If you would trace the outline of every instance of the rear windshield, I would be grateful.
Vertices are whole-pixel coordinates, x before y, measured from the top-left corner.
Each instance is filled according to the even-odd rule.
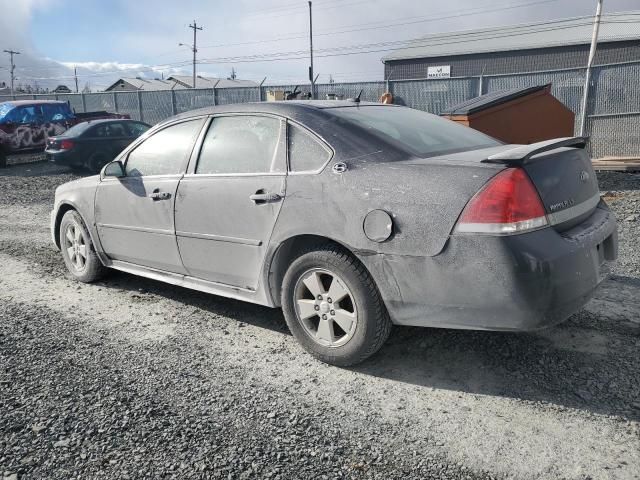
[[[64,136],[72,137],[73,136],[77,136],[82,134],[90,127],[94,125],[95,125],[95,123],[87,122],[83,122],[73,126],[64,132]]]
[[[421,111],[409,108],[380,106],[362,106],[332,108],[328,111],[336,116],[367,131],[373,135],[402,149],[418,157],[425,157],[472,150],[500,145],[500,142],[478,131],[443,118]]]

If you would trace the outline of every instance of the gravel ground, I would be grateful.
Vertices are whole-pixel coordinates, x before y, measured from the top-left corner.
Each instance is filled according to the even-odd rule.
[[[59,252],[49,243],[48,216],[56,186],[76,177],[47,163],[13,166],[0,171],[0,474],[7,478],[267,478],[610,479],[640,479],[640,217],[640,175],[606,173],[600,175],[601,187],[620,221],[620,259],[612,275],[585,309],[558,327],[534,334],[516,334],[397,328],[382,351],[357,369],[339,369],[316,362],[295,344],[279,311],[199,293],[116,272],[100,283],[85,286],[68,279]]]

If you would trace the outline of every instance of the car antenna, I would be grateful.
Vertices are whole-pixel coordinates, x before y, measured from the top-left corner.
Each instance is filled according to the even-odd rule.
[[[361,89],[357,96],[357,97],[350,99],[351,101],[356,103],[360,103],[361,99],[361,96],[363,92],[363,89]]]

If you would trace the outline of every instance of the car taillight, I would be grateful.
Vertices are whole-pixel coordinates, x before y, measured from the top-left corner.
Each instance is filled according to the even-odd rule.
[[[518,233],[546,226],[548,222],[545,210],[539,195],[525,171],[519,168],[508,168],[497,175],[491,180],[469,201],[462,214],[455,229],[459,233],[474,233],[500,235]]]
[[[74,144],[71,140],[62,140],[60,143],[60,149],[63,150],[70,150],[72,147],[73,149]]]

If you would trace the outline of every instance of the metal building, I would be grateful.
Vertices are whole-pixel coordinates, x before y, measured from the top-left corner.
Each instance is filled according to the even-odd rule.
[[[531,72],[583,67],[587,64],[594,17],[575,17],[573,18],[523,24],[506,27],[492,28],[428,35],[384,57],[385,79],[399,80],[425,78],[442,78]],[[635,12],[613,13],[602,16],[597,54],[594,65],[602,65],[636,61],[640,60],[640,11]]]

